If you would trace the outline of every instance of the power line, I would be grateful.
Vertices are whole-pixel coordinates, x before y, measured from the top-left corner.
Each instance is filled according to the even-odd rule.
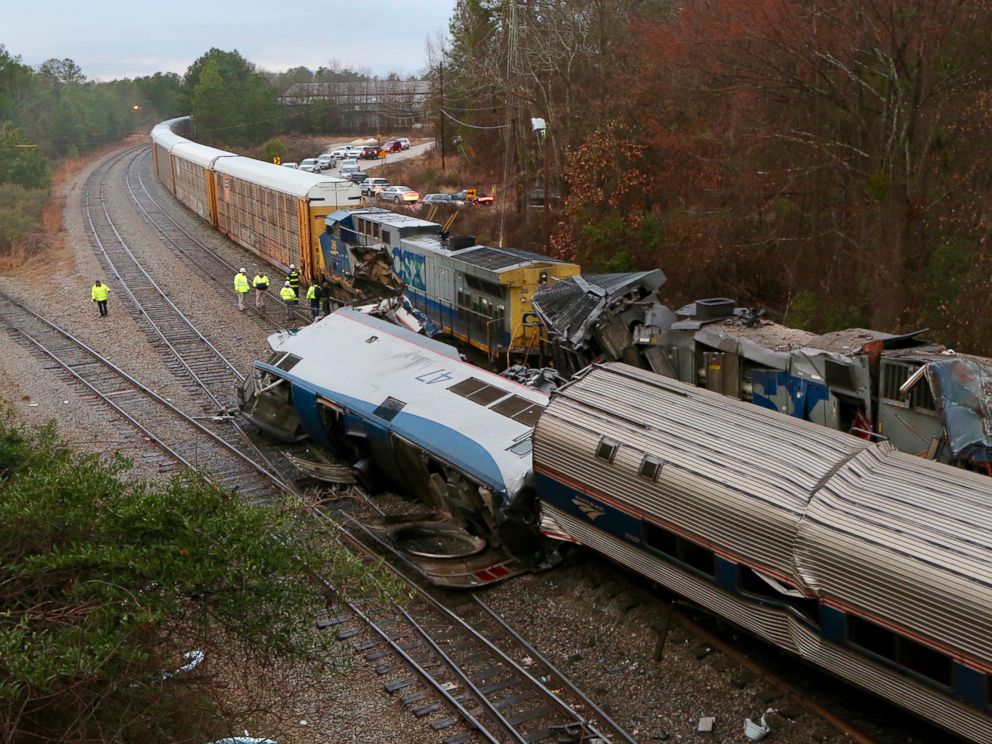
[[[509,124],[505,124],[489,126],[474,125],[461,121],[450,114],[442,108],[441,113],[445,116],[458,124],[469,128],[483,130],[493,130],[506,128],[510,126]]]

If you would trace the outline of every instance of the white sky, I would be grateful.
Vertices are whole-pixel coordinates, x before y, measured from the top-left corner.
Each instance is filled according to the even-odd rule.
[[[395,71],[402,76],[419,73],[426,67],[425,48],[427,39],[446,32],[455,0],[317,0],[294,2],[274,0],[175,0],[153,3],[141,0],[0,0],[0,42],[10,54],[21,57],[24,64],[35,66],[50,58],[72,58],[89,79],[101,80],[148,75],[159,71],[183,74],[189,65],[212,47],[237,52],[261,69],[280,71],[303,65],[313,70],[334,60],[341,65],[382,75]]]

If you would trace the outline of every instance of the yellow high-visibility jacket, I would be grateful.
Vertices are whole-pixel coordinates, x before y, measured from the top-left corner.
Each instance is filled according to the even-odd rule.
[[[91,290],[91,296],[93,301],[104,301],[108,299],[110,288],[105,284],[98,285],[94,285]]]
[[[250,286],[248,278],[245,274],[238,272],[234,278],[234,283],[235,291],[241,293],[246,293],[250,290]]]
[[[290,287],[284,286],[280,291],[280,297],[285,301],[296,301],[297,297],[296,292]]]

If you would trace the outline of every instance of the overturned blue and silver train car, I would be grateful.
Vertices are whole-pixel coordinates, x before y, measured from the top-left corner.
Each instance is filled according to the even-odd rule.
[[[383,526],[401,545],[409,538],[424,544],[459,544],[453,556],[423,549],[412,551],[425,560],[418,561],[436,583],[457,586],[478,586],[542,565],[551,558],[550,547],[539,539],[536,497],[532,485],[531,433],[548,400],[547,394],[465,363],[454,348],[367,315],[343,308],[312,326],[271,335],[269,359],[256,362],[238,394],[241,413],[260,428],[288,442],[307,437],[328,455],[325,462],[297,463],[311,475],[345,473],[344,480],[353,472],[368,490],[392,489],[417,497],[431,512],[426,518]]]

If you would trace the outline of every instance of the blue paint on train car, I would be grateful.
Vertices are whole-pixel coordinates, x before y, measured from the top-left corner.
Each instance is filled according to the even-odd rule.
[[[330,274],[337,276],[344,276],[351,273],[351,267],[346,245],[326,231],[319,236],[319,242],[326,267]]]
[[[377,446],[392,433],[401,436],[426,451],[433,453],[467,475],[492,489],[500,495],[505,494],[506,486],[501,472],[495,460],[483,446],[473,439],[434,420],[401,411],[388,422],[375,414],[381,405],[341,394],[265,363],[257,362],[254,366],[286,379],[292,384],[294,399],[301,398],[297,409],[308,422],[305,426],[320,426],[316,406],[316,394],[341,406],[360,420],[345,418],[346,429],[353,430]]]
[[[425,256],[410,250],[394,247],[392,251],[393,265],[393,272],[399,276],[406,284],[410,288],[426,292],[426,261]]]
[[[560,510],[591,523],[594,527],[642,548],[643,544],[641,536],[642,529],[640,520],[564,484],[552,477],[535,470],[535,485],[542,500],[550,503]]]
[[[717,555],[715,558],[715,575],[716,583],[722,588],[731,593],[738,594],[738,564]]]
[[[330,444],[321,423],[316,402],[316,397],[312,391],[294,386],[292,392],[292,401],[301,425],[308,436],[316,442],[325,446]]]
[[[963,702],[982,708],[988,705],[987,692],[987,675],[955,661],[952,668],[954,696]]]
[[[822,634],[826,639],[838,644],[843,644],[846,637],[846,613],[824,604],[820,604],[820,626]]]
[[[750,373],[753,391],[753,402],[757,405],[775,411],[781,411],[774,398],[779,395],[779,386],[785,387],[790,404],[788,415],[805,420],[812,420],[813,411],[818,403],[829,400],[830,394],[829,388],[823,383],[796,376],[780,370],[753,369]]]

